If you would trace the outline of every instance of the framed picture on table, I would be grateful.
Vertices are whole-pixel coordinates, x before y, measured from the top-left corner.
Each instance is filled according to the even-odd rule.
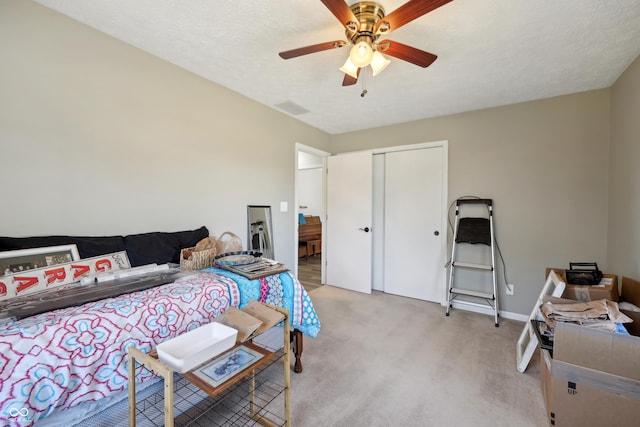
[[[240,345],[205,365],[193,371],[194,374],[210,386],[217,387],[242,372],[262,359],[269,353],[265,350],[263,350],[256,346],[252,348],[245,345]]]
[[[0,252],[0,276],[18,273],[27,270],[66,263],[79,260],[80,258],[77,247],[74,243],[70,245],[64,245],[45,247]]]

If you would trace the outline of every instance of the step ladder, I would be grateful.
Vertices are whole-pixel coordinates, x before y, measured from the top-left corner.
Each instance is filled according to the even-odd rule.
[[[538,339],[533,329],[532,320],[543,320],[539,308],[544,302],[545,296],[561,297],[566,285],[555,271],[551,270],[529,317],[517,342],[516,349],[516,365],[518,372],[524,373],[538,345]]]
[[[448,316],[454,300],[459,304],[464,304],[484,308],[490,307],[494,313],[495,326],[499,327],[498,316],[497,281],[495,263],[495,240],[494,236],[492,199],[456,199],[456,207],[455,220],[447,297],[447,303],[446,316]],[[456,269],[484,270],[491,273],[493,285],[492,293],[478,291],[466,289],[455,286]],[[457,259],[457,248],[458,244],[470,244],[473,250],[481,251],[490,248],[491,254],[491,264],[485,264],[463,262]],[[471,205],[484,205],[487,210],[487,217],[461,217],[461,210]],[[456,299],[462,295],[467,298]],[[485,301],[479,304],[477,300]]]

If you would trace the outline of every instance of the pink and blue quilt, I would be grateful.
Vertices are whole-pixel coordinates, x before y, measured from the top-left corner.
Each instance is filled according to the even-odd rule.
[[[291,326],[314,338],[320,330],[320,323],[308,295],[297,280],[288,272],[251,281],[223,270],[209,269],[162,286],[78,306],[65,308],[0,325],[0,424],[4,426],[31,426],[54,411],[67,410],[84,402],[97,401],[127,388],[128,373],[127,350],[132,345],[146,353],[162,342],[210,322],[231,306],[243,307],[252,299],[284,307],[290,310]],[[140,368],[136,379],[142,383],[153,378],[151,373]]]

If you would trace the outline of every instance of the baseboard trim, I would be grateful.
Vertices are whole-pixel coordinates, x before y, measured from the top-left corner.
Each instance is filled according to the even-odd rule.
[[[463,310],[493,316],[494,312],[492,308],[488,307],[486,308],[460,303],[453,301],[452,308],[458,310]],[[511,312],[499,310],[499,317],[501,318],[523,322],[528,321],[529,316],[518,313]]]

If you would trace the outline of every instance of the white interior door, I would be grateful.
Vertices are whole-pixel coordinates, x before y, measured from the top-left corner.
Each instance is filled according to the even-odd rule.
[[[444,173],[443,146],[413,150],[392,152],[385,153],[384,172],[384,290],[389,293],[441,303],[445,295],[446,277],[443,266],[446,258],[446,229],[441,228],[447,223],[443,219],[444,190],[443,185]]]
[[[365,293],[371,293],[372,241],[372,195],[373,191],[372,176],[373,155],[369,152],[356,152],[327,157],[327,208],[326,231],[326,284]]]

